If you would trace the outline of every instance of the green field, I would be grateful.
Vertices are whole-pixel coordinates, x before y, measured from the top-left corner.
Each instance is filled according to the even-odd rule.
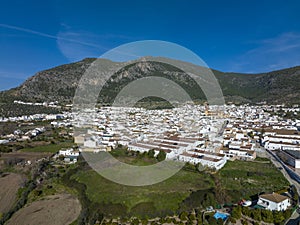
[[[241,161],[227,162],[226,166],[216,173],[188,171],[186,167],[172,177],[160,183],[153,185],[141,187],[135,187],[119,185],[104,178],[94,171],[86,167],[78,170],[78,172],[72,176],[72,179],[86,185],[86,194],[89,199],[96,204],[108,206],[112,206],[114,212],[104,212],[105,215],[111,214],[114,216],[124,215],[144,216],[146,215],[150,217],[177,213],[184,210],[191,210],[191,208],[203,208],[211,205],[216,206],[217,204],[230,203],[237,203],[240,199],[249,197],[261,192],[270,192],[280,190],[289,184],[280,172],[268,159],[251,162],[249,161]],[[119,207],[116,211],[114,206]],[[126,155],[126,161],[129,160]],[[127,212],[120,212],[125,210]]]
[[[176,211],[183,200],[189,196],[192,191],[203,190],[208,190],[213,187],[213,181],[209,175],[185,171],[181,171],[171,178],[163,182],[153,185],[141,187],[134,187],[117,184],[106,179],[101,176],[96,172],[92,170],[82,171],[72,177],[82,183],[86,184],[87,188],[87,195],[92,202],[104,203],[106,204],[111,203],[116,204],[120,203],[125,205],[129,211],[136,209],[137,205],[142,204],[150,206],[155,210],[162,211],[167,209],[169,211]]]
[[[51,144],[47,145],[39,146],[28,148],[24,148],[19,151],[23,152],[46,152],[55,153],[59,151],[60,149],[65,148],[69,148],[73,146],[74,144],[73,142],[69,142],[65,141],[67,142],[63,142],[56,144]]]
[[[288,181],[284,178],[283,174],[267,159],[258,158],[258,159],[252,162],[250,161],[228,161],[226,165],[219,171],[218,176],[220,180],[221,186],[225,189],[231,200],[238,201],[241,197],[248,198],[253,195],[263,192],[271,192],[279,190],[288,185],[289,185]]]

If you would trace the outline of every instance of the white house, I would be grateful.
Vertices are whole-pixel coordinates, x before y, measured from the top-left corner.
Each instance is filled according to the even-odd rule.
[[[273,210],[280,211],[285,210],[291,205],[290,202],[289,198],[286,196],[281,195],[276,193],[271,193],[273,194],[266,194],[260,195],[257,204],[263,207],[268,210]]]
[[[269,150],[298,150],[299,152],[300,148],[300,144],[295,144],[291,143],[283,142],[266,141],[264,147]]]
[[[71,147],[71,149],[61,150],[59,151],[58,155],[63,155],[64,157],[64,161],[67,163],[76,163],[77,161],[77,159],[79,155],[79,151],[75,150],[74,151]]]
[[[79,151],[75,151],[71,148],[72,149],[60,150],[58,154],[60,155],[67,156],[74,156],[78,157],[79,155]]]
[[[203,165],[203,166],[207,166],[211,168],[215,168],[217,170],[221,169],[226,163],[227,161],[224,155],[222,156],[218,156],[222,154],[216,154],[208,152],[199,151],[198,153],[195,151],[192,152],[194,153],[185,152],[179,155],[179,161],[188,162],[193,164],[197,164],[199,163]]]

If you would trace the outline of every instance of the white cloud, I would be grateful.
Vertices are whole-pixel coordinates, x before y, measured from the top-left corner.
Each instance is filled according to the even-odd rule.
[[[0,27],[12,30],[19,31],[24,33],[31,34],[47,38],[55,39],[57,43],[59,49],[69,60],[74,61],[80,60],[86,57],[97,57],[107,51],[111,49],[103,46],[99,43],[110,41],[108,40],[115,40],[119,41],[121,40],[130,41],[134,40],[133,38],[125,35],[115,34],[94,34],[86,31],[78,30],[73,30],[72,27],[64,23],[61,23],[61,31],[56,35],[49,34],[34,30],[22,27],[15,26],[7,24],[1,24],[0,22]]]

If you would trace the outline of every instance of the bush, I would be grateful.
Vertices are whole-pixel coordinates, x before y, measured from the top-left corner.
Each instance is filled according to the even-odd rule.
[[[273,216],[272,211],[266,210],[262,210],[262,219],[264,222],[271,223],[273,222]]]
[[[255,220],[260,221],[262,220],[261,214],[261,210],[259,209],[253,209],[255,210],[251,210],[251,216],[249,216]]]
[[[209,225],[218,225],[218,221],[212,216],[211,215],[208,219],[208,221]]]
[[[155,153],[154,149],[152,149],[148,151],[148,157],[150,158],[154,158]]]
[[[230,221],[233,225],[234,224],[236,223],[236,219],[232,217],[229,218],[229,223]]]
[[[200,207],[204,208],[210,206],[215,205],[216,203],[214,195],[214,189],[209,189],[207,190],[200,190],[193,192],[185,199],[183,201],[180,206],[180,208],[183,212],[183,210],[187,211]]]
[[[196,220],[196,216],[195,215],[191,213],[192,214],[189,214],[188,218],[191,222],[192,221]]]
[[[232,218],[239,219],[241,218],[242,212],[241,206],[236,206],[238,207],[234,207],[232,210],[231,215]]]
[[[186,221],[188,216],[188,213],[184,211],[185,212],[182,212],[179,216],[180,220],[182,221]]]
[[[242,225],[248,225],[248,222],[245,220],[241,220]]]
[[[166,153],[164,151],[160,150],[159,153],[156,158],[158,158],[156,159],[160,162],[164,160],[165,160],[166,156]]]

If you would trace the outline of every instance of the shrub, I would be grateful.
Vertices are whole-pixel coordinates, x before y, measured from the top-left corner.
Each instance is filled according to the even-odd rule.
[[[236,219],[240,219],[242,214],[241,206],[238,206],[233,208],[231,213],[231,217]]]

